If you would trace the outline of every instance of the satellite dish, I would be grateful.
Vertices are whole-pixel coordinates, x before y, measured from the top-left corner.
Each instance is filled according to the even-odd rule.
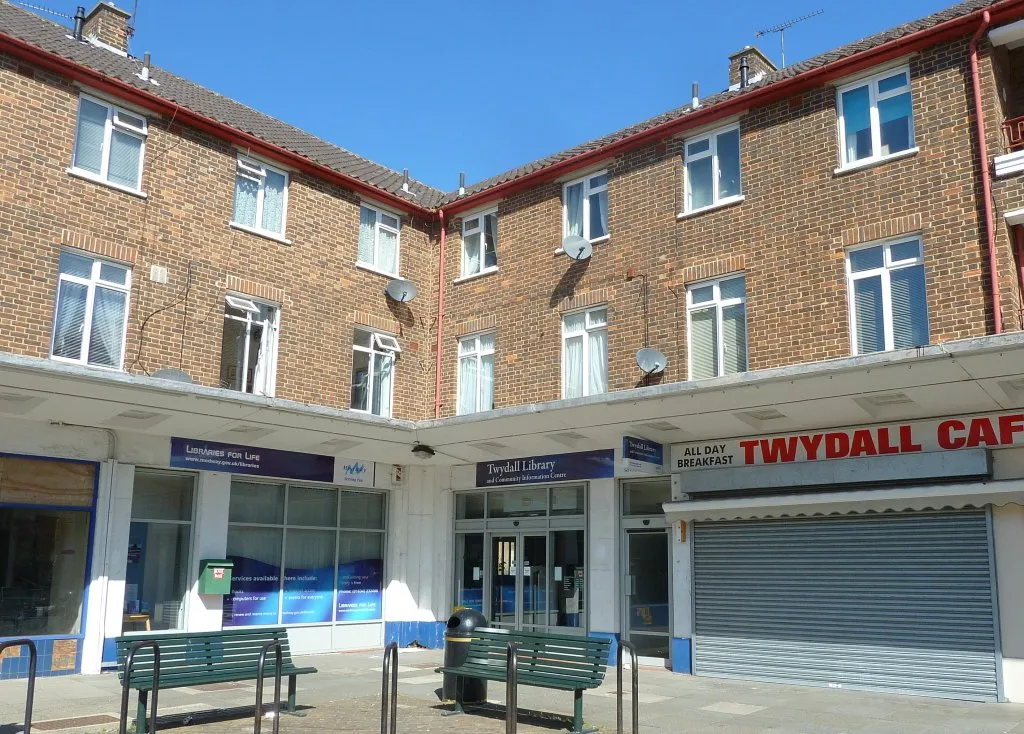
[[[153,373],[152,377],[162,379],[189,384],[193,383],[192,377],[185,372],[181,370],[173,368],[162,368]]]
[[[418,287],[410,280],[398,278],[390,280],[385,289],[385,294],[392,300],[403,303],[411,301],[418,295]]]
[[[650,347],[646,347],[639,350],[636,355],[636,361],[641,371],[648,375],[663,372],[667,364],[667,358],[660,350]]]
[[[593,251],[592,246],[588,240],[580,236],[571,235],[564,238],[562,242],[562,250],[574,260],[580,261],[589,259],[592,255]]]

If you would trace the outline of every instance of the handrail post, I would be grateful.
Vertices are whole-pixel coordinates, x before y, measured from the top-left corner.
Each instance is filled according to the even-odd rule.
[[[395,734],[396,730],[398,667],[398,646],[396,642],[391,642],[386,647],[384,653],[381,698],[381,717],[380,734]],[[389,715],[389,694],[388,689],[390,675],[390,718]]]
[[[273,734],[278,734],[280,726],[280,701],[282,670],[282,647],[279,640],[273,639],[262,646],[258,662],[258,674],[256,688],[256,705],[254,723],[254,734],[260,734],[263,712],[263,692],[266,658],[267,654],[272,646],[275,650],[275,675],[273,720]]]
[[[507,646],[506,675],[506,734],[516,734],[517,728],[517,648],[515,642],[509,642]]]
[[[628,641],[618,640],[616,672],[617,681],[616,704],[616,734],[623,734],[623,703],[622,699],[623,693],[622,685],[623,669],[623,650],[628,650],[630,654],[631,679],[632,717],[632,734],[639,734],[638,717],[638,661],[635,646]]]
[[[15,646],[19,647],[23,645],[28,647],[30,661],[29,668],[28,685],[26,695],[26,703],[24,729],[24,734],[30,734],[31,730],[32,716],[34,700],[34,693],[37,664],[37,649],[34,641],[27,638],[21,638],[0,643],[0,654],[4,650]]]
[[[143,648],[152,648],[154,659],[152,694],[150,713],[149,730],[150,734],[155,734],[156,726],[160,672],[160,654],[159,645],[154,639],[134,643],[126,657],[122,682],[122,692],[119,730],[120,734],[127,734],[127,721],[131,673],[136,653]],[[136,734],[146,734],[146,720],[140,722],[136,721]],[[144,695],[140,689],[139,696]],[[141,732],[137,730],[141,727]]]

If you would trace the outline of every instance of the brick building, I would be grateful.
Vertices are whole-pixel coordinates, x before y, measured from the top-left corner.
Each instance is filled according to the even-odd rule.
[[[1024,1],[975,0],[781,69],[753,46],[721,60],[728,89],[609,135],[450,193],[435,189],[204,89],[128,52],[130,15],[106,2],[62,27],[0,0],[0,415],[0,590],[0,635],[37,638],[46,672],[97,671],[112,660],[114,637],[155,630],[286,624],[296,651],[363,648],[390,639],[436,646],[452,603],[479,608],[497,626],[612,636],[678,671],[990,700],[1024,700],[1024,631],[1017,606],[1024,579],[1010,559],[1024,547],[1022,264]],[[234,562],[231,594],[206,594],[197,580],[208,559]],[[0,661],[0,677],[24,674],[25,654]]]

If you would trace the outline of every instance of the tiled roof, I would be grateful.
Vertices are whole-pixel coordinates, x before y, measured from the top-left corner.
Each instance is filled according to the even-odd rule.
[[[410,194],[402,191],[403,174],[375,163],[290,125],[175,75],[166,70],[151,66],[152,77],[160,82],[158,86],[142,81],[137,75],[142,67],[139,59],[124,57],[108,50],[72,40],[69,29],[15,6],[4,0],[0,0],[0,32],[179,105],[235,129],[258,137],[271,144],[292,151],[318,165],[326,167],[425,208],[434,208],[443,197],[443,192],[414,180],[410,180]]]

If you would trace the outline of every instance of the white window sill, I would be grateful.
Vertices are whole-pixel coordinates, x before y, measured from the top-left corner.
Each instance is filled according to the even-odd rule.
[[[1024,171],[1024,149],[1006,154],[993,157],[994,172],[996,177],[1001,177],[1018,174]]]
[[[349,408],[349,411],[364,415],[374,416],[389,419],[393,416],[390,415],[381,415],[375,414],[368,410],[364,410],[352,408]]]
[[[453,284],[461,283],[473,280],[493,274],[498,272],[500,268],[496,267],[487,268],[476,273],[460,277],[454,280]]]
[[[80,169],[69,167],[66,171],[71,176],[85,180],[144,199],[148,198],[147,194],[141,191],[106,180],[91,172]]]
[[[745,200],[745,195],[738,195],[740,196],[731,197],[708,206],[702,207],[698,209],[682,212],[676,215],[677,220],[680,220],[700,215],[706,212],[717,210],[741,203]]]
[[[91,364],[86,361],[72,359],[51,354],[49,358],[56,362],[104,371],[113,372],[122,372],[124,367],[112,367],[104,365]]]
[[[388,272],[366,263],[360,262],[356,262],[355,267],[362,270],[389,278],[394,279],[399,279],[402,277],[396,273]],[[357,411],[361,413],[365,411]]]
[[[610,240],[610,233],[599,238],[595,239],[589,241],[591,245],[601,244]],[[554,251],[554,255],[560,255],[564,254],[564,250],[561,246]]]
[[[866,159],[834,169],[834,175],[842,175],[851,172],[869,168],[916,155],[920,150],[916,146],[909,149],[890,155],[882,157]]]
[[[233,222],[229,222],[230,228],[245,232],[287,245],[293,245],[292,241],[277,233],[248,226]]]

